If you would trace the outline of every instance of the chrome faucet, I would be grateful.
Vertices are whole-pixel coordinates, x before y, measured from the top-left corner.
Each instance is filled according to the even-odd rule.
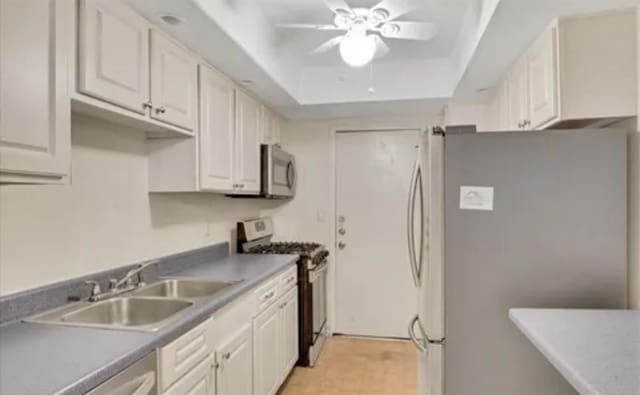
[[[111,279],[109,283],[111,291],[116,291],[122,289],[123,287],[126,289],[131,288],[135,286],[139,286],[144,285],[142,274],[143,270],[150,265],[159,262],[156,260],[150,260],[152,261],[147,261],[138,265],[134,268],[128,271],[124,277],[121,280]],[[138,280],[137,284],[133,284],[133,278],[138,274]]]
[[[117,296],[130,291],[140,286],[145,285],[142,276],[142,271],[148,266],[158,262],[156,259],[139,264],[134,268],[128,271],[123,278],[119,280],[115,279],[109,279],[109,292],[102,292],[100,285],[97,281],[85,281],[85,284],[92,286],[91,292],[88,300],[92,302],[100,301],[106,299]],[[133,278],[137,275],[139,280],[134,284]]]

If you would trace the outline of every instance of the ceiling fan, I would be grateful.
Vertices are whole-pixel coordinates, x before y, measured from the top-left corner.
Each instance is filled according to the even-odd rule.
[[[304,29],[345,31],[345,34],[330,39],[313,50],[310,54],[318,54],[326,52],[338,45],[342,59],[351,67],[363,67],[374,59],[385,56],[391,49],[381,38],[396,39],[421,40],[429,40],[437,34],[437,28],[433,23],[404,21],[399,21],[395,19],[419,7],[421,0],[384,0],[369,9],[363,8],[351,8],[345,0],[324,0],[326,4],[335,14],[333,24],[280,24],[279,27]]]

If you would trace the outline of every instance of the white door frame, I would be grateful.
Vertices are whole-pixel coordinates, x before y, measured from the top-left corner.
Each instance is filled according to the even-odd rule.
[[[330,128],[331,132],[331,158],[330,162],[332,167],[331,172],[333,179],[331,183],[333,189],[332,193],[333,197],[331,210],[330,214],[332,217],[330,222],[332,226],[331,235],[332,244],[327,247],[332,257],[330,261],[328,273],[328,282],[327,325],[330,335],[335,334],[336,310],[335,305],[336,289],[336,275],[335,264],[336,266],[337,236],[337,169],[336,163],[337,155],[337,147],[336,145],[338,133],[349,132],[368,132],[402,130],[423,130],[430,127],[442,124],[443,114],[438,114],[419,119],[414,118],[389,120],[367,120],[359,119],[338,121]]]

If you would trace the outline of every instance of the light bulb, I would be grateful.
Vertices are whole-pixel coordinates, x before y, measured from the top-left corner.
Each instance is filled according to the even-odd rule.
[[[361,67],[372,61],[375,55],[376,49],[376,44],[375,39],[371,36],[366,35],[366,30],[355,29],[346,34],[345,38],[341,41],[339,49],[342,58],[350,67]]]

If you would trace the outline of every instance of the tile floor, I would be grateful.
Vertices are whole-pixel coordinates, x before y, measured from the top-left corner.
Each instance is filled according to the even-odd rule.
[[[410,342],[377,340],[343,337],[333,337],[327,341],[317,364],[313,369],[296,367],[280,391],[278,395],[417,395],[417,371],[416,350]]]

